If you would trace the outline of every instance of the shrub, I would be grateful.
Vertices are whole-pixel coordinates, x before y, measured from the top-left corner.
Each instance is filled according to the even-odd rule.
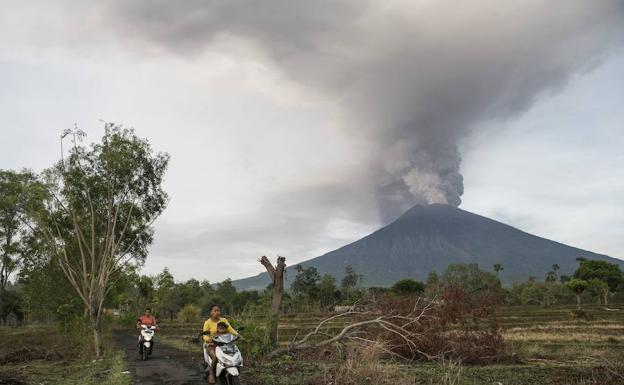
[[[190,323],[199,321],[201,313],[201,309],[197,306],[192,304],[187,304],[178,312],[177,316],[178,320],[186,323]]]
[[[425,289],[425,285],[421,282],[415,280],[409,279],[405,279],[398,281],[392,286],[391,290],[398,295],[408,295],[421,294]]]

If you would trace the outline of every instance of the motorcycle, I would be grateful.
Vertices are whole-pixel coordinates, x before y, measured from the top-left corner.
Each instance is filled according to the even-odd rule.
[[[142,323],[141,328],[139,342],[139,353],[144,361],[148,359],[148,357],[152,354],[153,348],[153,340],[156,326],[144,325]]]
[[[240,385],[240,372],[243,366],[243,361],[241,353],[235,343],[240,337],[229,333],[212,336],[212,341],[215,345],[215,353],[217,360],[215,375],[217,383],[228,385]],[[204,342],[203,349],[204,359],[206,366],[205,373],[207,379],[211,369],[212,360],[208,352],[208,346]],[[210,334],[207,332],[203,332],[204,335]]]

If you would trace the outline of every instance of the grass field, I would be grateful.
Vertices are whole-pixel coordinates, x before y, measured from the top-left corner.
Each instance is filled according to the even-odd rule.
[[[125,370],[125,356],[111,343],[109,334],[105,335],[106,342],[104,356],[98,360],[89,359],[90,353],[84,350],[88,348],[88,342],[78,338],[62,334],[55,325],[34,325],[21,327],[0,327],[0,385],[24,385],[28,384],[47,385],[130,385],[130,380]]]
[[[499,310],[498,317],[505,339],[510,345],[517,359],[514,363],[503,365],[469,366],[453,362],[423,363],[408,364],[397,362],[371,360],[364,356],[339,361],[302,359],[296,360],[284,358],[273,362],[251,362],[245,378],[253,384],[368,384],[501,384],[505,385],[536,384],[616,385],[624,383],[624,304],[608,306],[618,311],[608,311],[590,304],[585,308],[592,317],[591,321],[570,321],[571,306],[536,307],[528,306],[503,307]],[[318,313],[284,315],[280,327],[280,342],[285,343],[310,331],[326,314]],[[164,323],[160,337],[179,348],[192,351],[199,349],[194,340],[201,324]],[[328,324],[327,333],[338,331],[345,321],[337,320]],[[253,317],[242,321],[263,324],[263,317]]]

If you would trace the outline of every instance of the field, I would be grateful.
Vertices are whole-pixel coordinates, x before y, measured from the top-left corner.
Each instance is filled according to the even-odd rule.
[[[87,341],[82,338],[77,338],[59,332],[58,328],[52,325],[33,325],[21,327],[0,327],[0,385],[24,385],[28,384],[51,385],[130,385],[130,379],[125,369],[125,357],[112,343],[110,333],[106,334],[105,354],[100,360],[89,359],[90,352]]]
[[[515,362],[503,365],[469,366],[453,362],[422,363],[408,364],[366,357],[366,352],[360,352],[361,356],[348,357],[337,360],[334,356],[327,359],[309,358],[294,359],[287,357],[272,362],[248,360],[249,367],[244,376],[248,384],[357,384],[504,384],[576,384],[580,385],[599,384],[609,385],[624,384],[624,305],[610,305],[611,312],[595,306],[587,306],[586,310],[593,318],[589,321],[570,321],[571,306],[536,307],[520,306],[502,308],[497,315],[506,340],[510,345],[516,357]],[[316,313],[286,315],[282,317],[280,327],[280,342],[284,344],[310,330],[327,314]],[[200,324],[185,324],[174,322],[164,324],[161,335],[169,343],[181,349],[195,351],[199,349],[195,341]],[[331,333],[341,328],[345,321],[336,320],[330,323],[327,331]],[[262,317],[246,317],[241,323],[263,323]]]
[[[624,305],[610,305],[611,312],[595,306],[587,306],[586,310],[593,318],[589,321],[570,321],[570,306],[540,307],[504,307],[498,313],[499,322],[515,358],[507,364],[478,366],[449,361],[412,363],[398,362],[378,358],[374,349],[362,349],[358,351],[343,351],[341,355],[319,353],[302,355],[296,358],[286,355],[274,360],[260,359],[251,350],[259,344],[253,340],[263,332],[248,325],[263,325],[263,317],[253,316],[230,320],[249,326],[245,334],[253,341],[239,344],[247,359],[243,379],[245,385],[292,385],[419,384],[470,385],[474,384],[509,385],[532,384],[616,385],[624,383]],[[108,335],[105,358],[94,361],[86,358],[85,347],[73,342],[50,325],[0,329],[0,384],[90,384],[123,385],[132,383],[127,364],[135,357],[125,356]],[[161,348],[166,344],[197,356],[200,350],[197,337],[202,321],[194,323],[169,322],[163,319],[158,338]],[[306,333],[328,314],[322,313],[285,314],[281,319],[280,338],[282,345]],[[335,333],[347,321],[337,320],[328,324],[327,333]]]

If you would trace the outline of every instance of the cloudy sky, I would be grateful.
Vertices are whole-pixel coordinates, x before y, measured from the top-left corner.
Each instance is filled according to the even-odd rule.
[[[172,154],[166,184],[172,202],[157,223],[156,241],[143,271],[152,275],[168,265],[178,280],[193,277],[214,281],[247,276],[261,271],[257,256],[283,254],[290,264],[316,256],[359,238],[385,224],[415,203],[446,203],[490,217],[535,234],[586,249],[624,259],[624,3],[620,1],[543,0],[454,2],[418,0],[289,1],[196,0],[179,2],[161,0],[107,1],[97,2],[0,0],[0,168],[41,170],[59,159],[59,133],[77,123],[93,142],[103,134],[102,120],[125,124],[150,140],[156,149]]]

